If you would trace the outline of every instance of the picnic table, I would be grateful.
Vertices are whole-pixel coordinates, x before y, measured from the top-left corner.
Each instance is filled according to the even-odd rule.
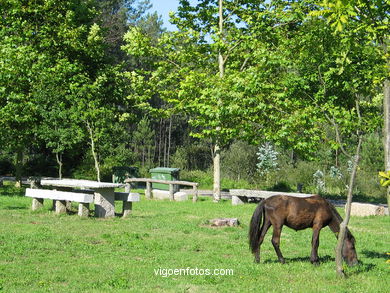
[[[26,190],[26,196],[33,197],[33,210],[34,208],[34,200],[42,200],[41,204],[43,203],[43,199],[46,198],[52,199],[56,201],[56,210],[60,212],[65,209],[66,201],[75,201],[80,203],[79,210],[79,215],[83,214],[82,209],[88,209],[88,205],[93,202],[95,206],[95,216],[102,218],[115,217],[115,200],[121,200],[124,204],[124,214],[131,211],[131,203],[135,201],[139,201],[139,194],[131,193],[128,187],[126,192],[115,192],[115,188],[125,187],[125,184],[93,181],[89,180],[65,179],[59,180],[41,180],[39,184],[42,186],[48,187],[51,189],[42,189],[32,188]]]

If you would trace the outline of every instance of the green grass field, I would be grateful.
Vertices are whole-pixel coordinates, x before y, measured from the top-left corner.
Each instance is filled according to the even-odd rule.
[[[0,291],[11,292],[246,292],[389,292],[390,266],[386,253],[390,251],[390,217],[351,218],[350,228],[357,241],[356,246],[361,265],[346,269],[348,279],[336,277],[334,259],[335,237],[328,228],[322,229],[319,251],[321,266],[312,266],[309,260],[311,236],[310,230],[296,232],[285,227],[282,235],[281,248],[287,261],[286,265],[279,264],[270,242],[270,231],[262,247],[262,259],[260,264],[254,264],[247,243],[248,223],[255,207],[254,203],[233,207],[229,201],[216,204],[208,198],[202,198],[198,203],[159,201],[142,199],[133,205],[134,211],[130,218],[97,219],[92,217],[81,219],[76,215],[57,215],[49,209],[51,204],[48,200],[43,209],[35,212],[30,211],[31,199],[23,197],[23,192],[7,186],[0,188]],[[238,217],[241,223],[238,227],[215,228],[208,225],[207,220],[218,217]],[[164,276],[175,269],[182,269],[181,275]],[[219,270],[220,275],[205,275],[209,272],[213,273],[215,269],[227,269],[231,272]]]

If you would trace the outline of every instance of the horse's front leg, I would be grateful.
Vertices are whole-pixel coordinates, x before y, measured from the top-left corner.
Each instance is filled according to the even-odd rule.
[[[319,245],[319,237],[320,231],[322,227],[318,225],[314,225],[316,226],[313,226],[312,245],[311,257],[310,258],[312,264],[319,265],[318,249]]]
[[[273,225],[274,230],[273,231],[272,241],[271,241],[274,247],[276,253],[280,262],[283,264],[285,263],[285,260],[281,252],[280,247],[280,238],[282,227],[281,225]]]

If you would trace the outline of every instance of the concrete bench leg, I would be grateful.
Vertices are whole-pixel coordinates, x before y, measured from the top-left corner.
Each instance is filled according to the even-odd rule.
[[[71,212],[72,206],[72,202],[70,201],[66,201],[66,208],[67,212]]]
[[[96,189],[94,195],[95,195],[94,199],[95,207],[95,216],[102,218],[114,217],[115,215],[115,210],[114,205],[115,197],[114,190],[109,188],[102,188],[100,189]]]
[[[67,210],[66,201],[64,200],[56,200],[55,203],[55,212],[58,214],[63,214],[67,212]]]
[[[79,203],[78,211],[78,215],[81,217],[88,217],[89,213],[89,203]]]
[[[232,199],[232,205],[239,205],[244,204],[244,202],[242,198],[238,196],[234,196],[233,194]]]
[[[68,212],[72,211],[71,210],[71,205],[72,207],[71,201],[64,201],[65,203],[67,213]],[[52,210],[55,211],[57,206],[57,203],[55,203],[59,200],[53,200]]]
[[[132,212],[132,202],[123,201],[123,217],[125,217],[129,216]]]
[[[38,209],[43,207],[43,205],[44,199],[42,198],[33,198],[32,201],[32,210],[34,211]]]

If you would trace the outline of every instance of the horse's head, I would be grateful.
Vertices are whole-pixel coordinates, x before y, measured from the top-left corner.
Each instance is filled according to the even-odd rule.
[[[357,254],[355,248],[355,239],[352,234],[348,231],[347,231],[343,246],[342,254],[343,258],[349,266],[354,266],[354,265],[358,264]]]

